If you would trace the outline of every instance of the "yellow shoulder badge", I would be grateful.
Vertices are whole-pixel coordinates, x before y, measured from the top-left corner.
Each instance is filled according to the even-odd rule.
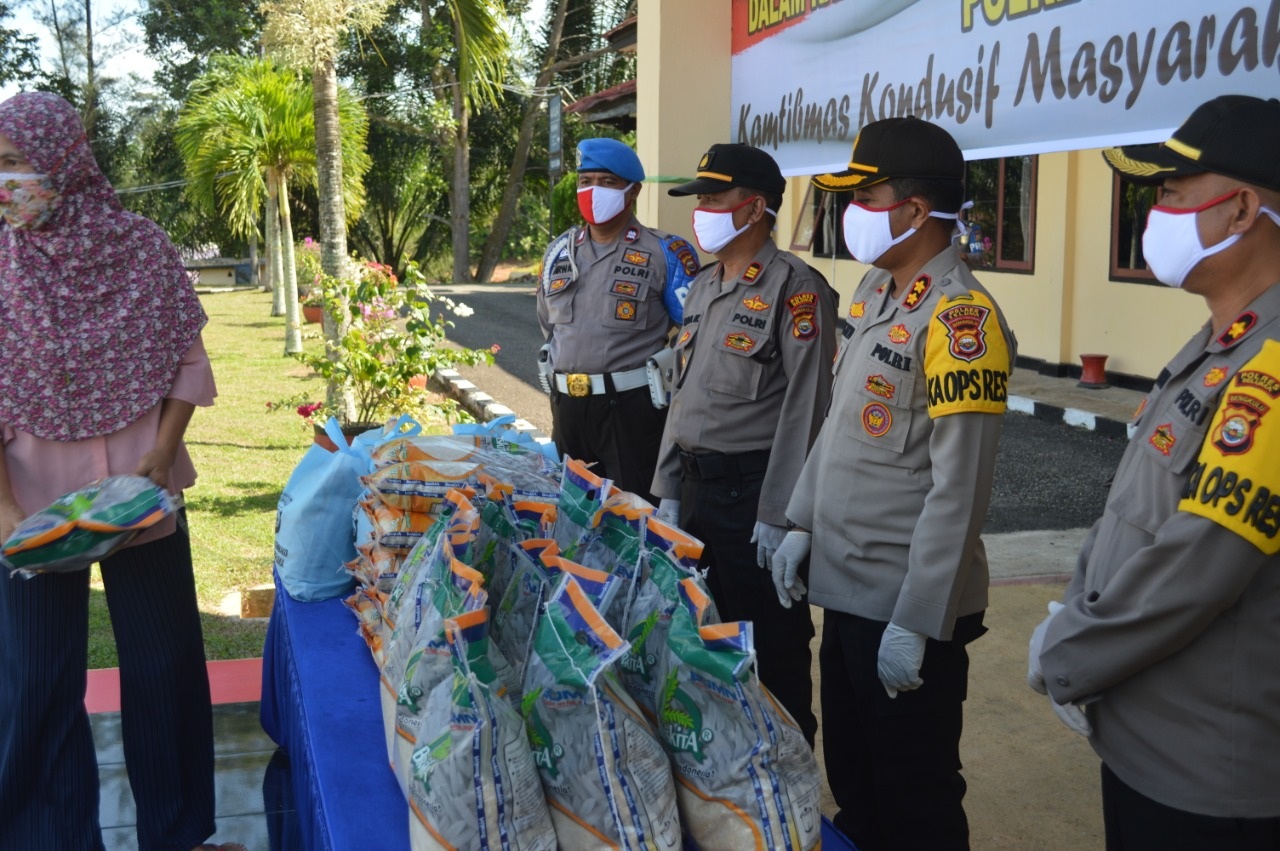
[[[1179,505],[1179,510],[1204,516],[1251,542],[1268,556],[1280,552],[1280,409],[1280,342],[1267,340],[1260,351],[1227,383]]]
[[[1012,364],[1009,350],[993,303],[984,293],[974,290],[960,300],[946,298],[939,300],[929,323],[925,351],[925,368],[930,416],[934,418],[955,413],[972,412],[1002,414],[1007,407],[1007,383]]]

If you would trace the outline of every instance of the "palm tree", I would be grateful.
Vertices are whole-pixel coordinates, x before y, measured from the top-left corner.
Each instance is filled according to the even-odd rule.
[[[281,293],[286,322],[286,355],[302,350],[289,197],[291,184],[316,184],[316,151],[311,91],[305,82],[269,61],[225,57],[195,84],[178,122],[177,141],[191,184],[189,191],[195,201],[223,215],[234,232],[245,236],[255,231],[264,200],[267,207],[267,239],[274,279]],[[358,205],[360,194],[359,176],[368,166],[367,156],[362,153],[368,121],[358,103],[345,90],[338,98],[348,131],[347,149],[353,178],[343,190]]]
[[[450,199],[454,281],[471,281],[469,248],[470,236],[470,176],[469,121],[473,109],[481,104],[496,105],[501,95],[503,80],[510,53],[509,40],[502,24],[504,10],[500,0],[421,0],[422,30],[424,43],[434,14],[443,5],[450,16],[456,51],[456,63],[440,65],[440,81],[450,89],[453,122],[450,128],[454,150],[453,167],[450,183]]]

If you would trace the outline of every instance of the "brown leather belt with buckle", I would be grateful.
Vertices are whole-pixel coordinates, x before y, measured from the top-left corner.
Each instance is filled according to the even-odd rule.
[[[568,395],[572,397],[585,397],[591,394],[591,383],[589,374],[565,374]]]

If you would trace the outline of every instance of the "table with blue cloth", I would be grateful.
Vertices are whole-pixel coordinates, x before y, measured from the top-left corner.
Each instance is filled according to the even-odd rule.
[[[275,600],[264,647],[260,712],[263,730],[288,753],[290,795],[297,818],[295,846],[310,851],[350,851],[364,848],[379,851],[409,851],[408,807],[387,759],[380,701],[379,674],[352,612],[337,598],[319,602],[297,602],[284,591],[277,576]],[[824,817],[822,836],[824,850],[837,851],[854,848]]]

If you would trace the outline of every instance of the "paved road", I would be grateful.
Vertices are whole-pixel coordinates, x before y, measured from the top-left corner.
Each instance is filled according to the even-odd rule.
[[[1108,483],[1125,446],[1121,440],[1012,412],[1006,416],[992,503],[985,531],[989,534],[1036,530],[1057,530],[1087,527],[1101,514]],[[472,382],[545,432],[550,434],[550,415],[546,399],[536,385],[536,355],[542,341],[536,318],[534,289],[531,283],[445,287],[436,290],[475,309],[473,317],[457,318],[450,338],[464,346],[481,347],[497,342],[502,346],[494,367],[480,367],[461,370]]]

